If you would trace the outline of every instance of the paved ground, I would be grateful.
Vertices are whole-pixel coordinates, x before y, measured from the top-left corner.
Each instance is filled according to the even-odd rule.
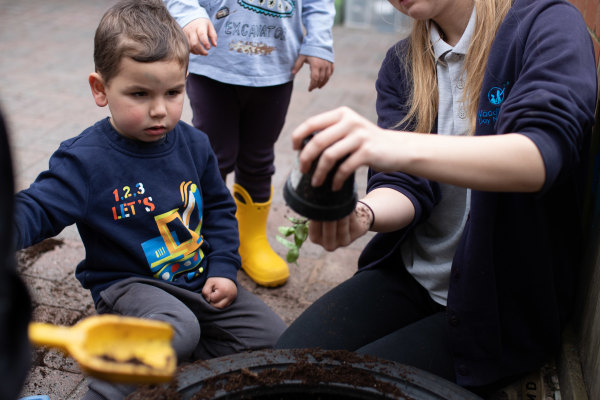
[[[27,187],[47,165],[48,159],[61,141],[78,134],[86,127],[108,114],[106,109],[97,107],[93,101],[87,82],[87,75],[93,70],[92,51],[93,32],[101,15],[113,0],[26,0],[20,1],[0,0],[0,104],[9,124],[18,190]],[[281,189],[296,155],[291,149],[290,131],[307,116],[342,105],[350,106],[375,121],[375,94],[374,85],[378,66],[389,46],[397,40],[398,34],[337,27],[334,31],[336,58],[335,74],[324,89],[308,94],[308,67],[299,73],[286,124],[277,146],[276,173],[274,180],[275,192],[268,230],[274,248],[283,256],[286,250],[274,240],[278,226],[286,224],[285,215],[293,215],[284,204]],[[57,237],[60,241],[21,255],[21,271],[31,291],[34,301],[34,319],[69,326],[94,312],[89,293],[80,287],[73,274],[75,266],[85,253],[75,228],[69,227]],[[291,265],[291,276],[287,284],[277,289],[258,288],[241,272],[239,278],[243,285],[258,294],[289,324],[302,310],[332,286],[350,276],[355,270],[357,256],[367,240],[362,240],[345,249],[330,254],[309,243],[304,246],[297,265]],[[33,367],[22,395],[49,395],[52,400],[80,398],[86,389],[84,379],[74,361],[55,351],[37,349],[33,356]],[[356,176],[359,192],[364,193],[364,169]],[[182,119],[191,121],[191,113],[187,105]]]

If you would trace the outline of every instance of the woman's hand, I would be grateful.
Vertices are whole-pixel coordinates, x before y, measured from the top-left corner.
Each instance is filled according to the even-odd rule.
[[[338,168],[333,181],[332,190],[339,190],[347,178],[362,165],[367,165],[381,171],[394,171],[394,152],[389,149],[398,145],[389,142],[399,140],[398,132],[389,132],[385,131],[347,107],[342,107],[310,118],[296,128],[292,134],[293,145],[295,149],[300,149],[303,139],[312,133],[319,131],[306,145],[299,155],[300,171],[305,174],[309,169],[314,159],[321,155],[316,169],[313,175],[312,186],[318,186],[322,184],[328,173],[338,160],[349,154],[349,156]]]
[[[319,221],[311,220],[309,224],[309,238],[312,242],[320,245],[328,251],[333,251],[340,247],[344,247],[350,244],[355,240],[368,232],[374,217],[369,208],[362,203],[358,202],[354,211],[349,215],[337,221]]]
[[[193,20],[184,27],[183,30],[187,38],[189,44],[190,52],[194,54],[207,56],[211,45],[217,47],[217,34],[211,21],[207,18],[200,18]]]
[[[227,278],[219,277],[208,278],[202,290],[202,294],[206,301],[216,308],[221,309],[227,307],[234,301],[237,296],[237,287],[234,281]]]

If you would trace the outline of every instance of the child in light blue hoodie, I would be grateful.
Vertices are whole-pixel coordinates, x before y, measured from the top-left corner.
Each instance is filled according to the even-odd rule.
[[[235,173],[233,191],[237,206],[242,267],[251,279],[262,286],[277,286],[285,283],[289,275],[288,264],[271,249],[265,233],[272,196],[271,178],[274,173],[274,146],[283,127],[291,96],[294,76],[306,62],[310,67],[309,91],[325,86],[334,70],[334,61],[332,30],[335,14],[334,0],[163,0],[170,12],[186,33],[191,50],[187,91],[193,111],[193,125],[207,133],[218,159],[219,168],[223,179],[231,172]]]

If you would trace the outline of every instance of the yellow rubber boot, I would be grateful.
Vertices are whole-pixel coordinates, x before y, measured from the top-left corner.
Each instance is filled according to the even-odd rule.
[[[271,248],[266,235],[267,220],[270,209],[272,194],[267,202],[261,203],[254,203],[246,190],[238,184],[233,184],[234,199],[237,205],[236,217],[238,221],[240,242],[239,252],[241,257],[242,268],[251,279],[259,285],[272,287],[284,284],[289,276],[289,269],[287,263]]]

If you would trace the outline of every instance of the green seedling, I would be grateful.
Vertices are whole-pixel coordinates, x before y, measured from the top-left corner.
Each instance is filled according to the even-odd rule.
[[[286,259],[288,263],[296,263],[299,255],[299,250],[308,237],[308,225],[309,221],[305,218],[287,217],[287,218],[292,224],[292,226],[281,226],[278,228],[279,232],[282,236],[277,235],[276,239],[288,249]],[[285,238],[293,236],[293,241],[287,239]]]

